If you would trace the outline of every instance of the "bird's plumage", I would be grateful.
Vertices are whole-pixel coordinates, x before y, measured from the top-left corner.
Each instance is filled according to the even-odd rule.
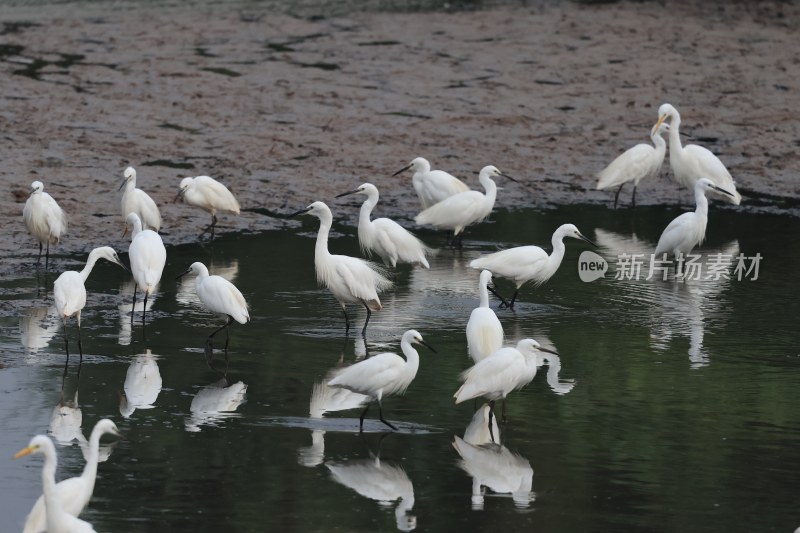
[[[431,170],[431,165],[427,160],[421,157],[417,157],[408,165],[393,175],[397,175],[409,169],[413,171],[412,183],[420,201],[423,210],[453,195],[471,190],[464,182],[452,175],[442,170]]]
[[[78,323],[80,323],[80,312],[86,302],[86,295],[85,282],[97,261],[102,258],[126,268],[121,262],[112,247],[98,247],[91,251],[84,269],[80,271],[65,271],[54,282],[53,294],[56,308],[60,318],[64,319],[77,313],[78,317]]]
[[[129,213],[136,213],[141,221],[143,228],[159,232],[162,222],[160,212],[155,202],[146,192],[136,187],[137,174],[133,167],[128,167],[124,173],[124,180],[121,185],[126,188],[121,198],[121,209],[123,220],[126,220]]]
[[[479,306],[472,311],[466,327],[466,333],[469,355],[476,362],[482,360],[498,350],[502,347],[504,334],[503,328],[494,310],[489,306],[488,285],[492,277],[492,272],[485,270],[480,273],[479,286]]]
[[[218,181],[208,176],[184,177],[180,184],[180,190],[184,200],[188,204],[198,207],[214,215],[218,212],[227,212],[235,214],[240,214],[240,205],[234,196],[227,187]]]
[[[217,314],[229,316],[241,324],[245,324],[250,320],[247,302],[241,292],[232,283],[218,275],[209,275],[208,269],[202,263],[196,262],[189,267],[189,271],[194,272],[197,276],[195,284],[197,296],[204,307]]]
[[[160,236],[153,230],[142,229],[142,224],[137,214],[132,212],[126,217],[126,223],[133,227],[131,244],[129,246],[129,256],[131,272],[140,290],[147,294],[151,294],[160,281],[166,261],[166,250]]]
[[[536,350],[538,343],[532,339],[523,339],[514,347],[504,347],[477,363],[462,374],[463,384],[454,395],[456,404],[473,398],[484,397],[492,401],[505,398],[511,391],[523,387],[533,379],[537,371]]]
[[[598,175],[597,190],[620,186],[632,181],[636,187],[642,179],[655,177],[660,170],[666,153],[666,143],[660,134],[669,129],[669,124],[662,123],[659,128],[651,130],[651,138],[653,145],[644,143],[636,145],[620,155],[602,171]]]

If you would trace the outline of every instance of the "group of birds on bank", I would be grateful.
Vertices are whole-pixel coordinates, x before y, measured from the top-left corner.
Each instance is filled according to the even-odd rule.
[[[551,254],[536,245],[511,248],[474,259],[469,266],[480,271],[478,287],[479,305],[472,313],[466,328],[468,352],[475,364],[462,374],[463,384],[454,395],[456,403],[482,397],[489,401],[488,422],[489,437],[494,442],[493,404],[530,382],[536,374],[538,353],[550,351],[531,338],[522,339],[514,346],[505,346],[503,327],[489,303],[490,290],[501,300],[501,306],[513,309],[521,286],[530,281],[538,286],[554,276],[565,255],[565,236],[594,244],[572,224],[563,224],[553,233]],[[367,314],[362,332],[365,336],[371,313],[382,309],[379,293],[393,286],[386,269],[408,262],[428,269],[431,249],[404,227],[389,218],[370,218],[379,198],[378,189],[370,182],[336,196],[365,195],[358,222],[359,243],[365,255],[381,257],[385,268],[359,257],[331,254],[327,243],[334,216],[327,204],[317,201],[290,216],[309,214],[320,219],[315,249],[315,269],[318,282],[328,288],[343,310],[346,334],[351,327],[346,305],[363,305]],[[729,197],[737,206],[741,199],[725,166],[705,148],[693,145],[682,147],[678,135],[680,116],[673,106],[664,104],[650,133],[656,148],[640,144],[618,157],[600,176],[599,188],[618,186],[614,204],[624,183],[634,181],[633,204],[639,180],[658,173],[667,148],[661,134],[670,132],[670,158],[676,180],[694,189],[697,209],[678,217],[663,231],[655,253],[686,254],[704,239],[708,206],[705,191],[714,191]],[[498,189],[493,177],[518,181],[490,164],[481,170],[478,178],[485,192],[470,190],[463,182],[445,172],[431,169],[427,159],[417,158],[393,175],[414,170],[412,181],[422,207],[414,222],[452,232],[452,245],[461,246],[465,228],[486,219],[493,209]],[[397,427],[383,417],[383,397],[404,392],[416,377],[420,357],[413,344],[427,345],[418,331],[410,329],[401,336],[401,355],[389,352],[378,354],[345,368],[326,384],[364,394],[369,400],[359,419],[361,429],[371,401],[378,404],[380,421],[393,429]],[[121,204],[126,227],[133,234],[129,250],[130,271],[146,302],[162,278],[167,252],[158,233],[162,220],[155,202],[136,185],[136,171],[131,167],[125,171]],[[195,273],[197,298],[209,310],[226,318],[226,323],[207,337],[205,353],[210,366],[215,335],[235,322],[245,324],[250,318],[246,301],[240,291],[226,279],[212,275],[202,263],[195,262],[182,274]],[[93,249],[83,270],[63,272],[54,283],[55,306],[65,326],[65,350],[70,357],[65,323],[70,316],[76,315],[79,353],[83,356],[79,317],[86,302],[85,282],[99,258],[127,268],[111,246]],[[67,227],[66,215],[36,180],[23,212],[26,228],[40,243],[39,259],[46,244],[45,269],[49,259],[49,244],[57,244]],[[182,179],[177,197],[212,214],[211,224],[204,230],[213,237],[219,211],[239,214],[239,204],[224,185],[207,176]],[[48,531],[93,531],[87,523],[59,519],[64,528],[50,527],[50,518],[73,511],[56,502],[55,451],[48,437],[37,436],[17,456],[42,452],[46,458],[43,480]],[[493,275],[514,282],[515,290],[511,299],[502,298],[491,284]]]

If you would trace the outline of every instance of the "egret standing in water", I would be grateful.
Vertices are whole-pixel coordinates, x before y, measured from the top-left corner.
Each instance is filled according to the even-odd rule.
[[[136,187],[136,170],[132,167],[128,167],[124,173],[124,178],[119,188],[120,190],[124,187],[126,191],[122,194],[121,203],[122,218],[126,220],[129,213],[136,213],[141,221],[143,229],[147,230],[151,230],[157,233],[160,229],[162,221],[159,210],[153,199],[146,193],[142,190]],[[126,222],[126,232],[128,230]]]
[[[537,371],[537,350],[548,351],[540,347],[539,343],[532,339],[522,339],[515,347],[504,347],[477,363],[462,374],[463,384],[454,395],[456,405],[472,398],[484,397],[489,400],[490,411],[488,425],[492,442],[494,442],[492,423],[493,415],[492,409],[496,400],[503,399],[503,412],[505,412],[505,398],[511,391],[522,388],[533,380]]]
[[[389,352],[377,354],[342,370],[337,376],[327,383],[332,387],[341,387],[368,396],[373,401],[377,401],[379,408],[379,417],[382,422],[393,430],[398,429],[383,417],[382,410],[382,399],[384,395],[401,394],[406,390],[417,374],[419,363],[419,353],[412,347],[412,343],[417,343],[425,346],[435,352],[432,347],[425,343],[420,333],[415,330],[408,330],[402,335],[401,344],[402,356]],[[363,431],[363,420],[369,408],[369,402],[360,417],[360,431]]]
[[[50,194],[43,192],[43,183],[35,180],[31,185],[31,191],[23,209],[23,220],[28,231],[39,243],[39,254],[37,260],[37,266],[40,264],[43,244],[46,244],[46,270],[49,264],[49,244],[58,244],[61,237],[67,230],[67,216]]]
[[[467,226],[480,222],[489,216],[493,208],[496,198],[497,186],[491,177],[502,176],[512,181],[517,182],[515,178],[503,173],[494,166],[488,165],[480,171],[479,180],[485,189],[485,193],[471,190],[453,195],[424,210],[415,217],[415,222],[420,225],[429,224],[441,229],[454,230],[453,244],[461,245],[462,233]]]
[[[614,209],[616,209],[619,195],[623,186],[627,183],[632,181],[634,186],[632,196],[632,207],[635,207],[635,197],[638,184],[642,179],[656,177],[660,171],[666,152],[666,143],[662,136],[663,132],[668,131],[670,126],[663,121],[659,126],[652,129],[650,136],[654,146],[644,143],[638,144],[621,154],[598,175],[597,189],[600,190],[619,186],[615,194]]]
[[[362,250],[370,256],[374,253],[381,257],[386,265],[396,266],[398,262],[417,264],[430,268],[426,256],[430,250],[414,235],[393,220],[386,218],[379,218],[371,220],[371,212],[377,204],[379,199],[378,189],[370,183],[364,183],[356,189],[337,195],[337,198],[353,194],[365,194],[367,198],[362,205],[359,218],[358,227],[359,244]]]
[[[148,297],[153,292],[160,281],[166,261],[166,251],[161,237],[153,230],[143,230],[141,220],[136,213],[132,212],[127,215],[126,222],[126,227],[131,226],[132,239],[129,249],[129,258],[131,269],[135,282],[131,314],[131,325],[134,317],[137,286],[144,294],[144,302],[142,322],[144,328]]]
[[[396,176],[408,170],[413,170],[412,182],[421,204],[422,210],[426,209],[450,196],[471,190],[466,184],[454,176],[442,170],[432,170],[429,161],[421,157],[417,157],[406,166],[396,172],[391,176]]]
[[[476,363],[494,353],[502,347],[504,334],[503,328],[495,313],[489,306],[488,286],[492,278],[492,273],[486,269],[480,273],[479,284],[479,291],[480,305],[472,311],[466,329],[469,355]]]
[[[703,242],[707,225],[708,207],[708,201],[705,194],[706,190],[714,190],[729,196],[734,196],[731,192],[717,186],[708,179],[702,178],[695,182],[694,188],[696,204],[696,211],[683,213],[672,221],[661,234],[654,255],[658,257],[665,253],[678,257],[689,254],[693,248]]]
[[[184,177],[180,184],[180,189],[174,201],[182,197],[185,203],[198,207],[210,213],[212,217],[212,223],[201,232],[201,236],[210,230],[212,241],[214,237],[215,226],[217,222],[217,212],[226,213],[240,214],[240,205],[232,193],[223,184],[208,176]]]
[[[709,150],[698,145],[681,146],[679,130],[681,120],[680,113],[671,105],[666,103],[661,105],[658,111],[659,118],[653,129],[657,130],[665,120],[670,119],[669,138],[670,160],[671,167],[676,180],[680,184],[693,190],[696,181],[702,178],[707,178],[715,185],[726,191],[728,201],[736,205],[740,204],[741,196],[738,192],[732,177],[723,163]]]
[[[196,293],[203,306],[212,312],[218,314],[227,319],[225,324],[211,333],[207,338],[205,349],[205,353],[208,365],[211,366],[213,351],[213,337],[221,330],[226,329],[225,355],[226,365],[228,361],[229,329],[234,320],[243,325],[250,320],[247,304],[242,294],[232,283],[218,275],[210,275],[206,266],[199,262],[193,262],[187,270],[178,276],[179,278],[191,272],[197,275],[196,282]]]
[[[315,269],[318,283],[327,287],[341,305],[346,320],[346,335],[349,331],[350,323],[346,310],[346,304],[362,304],[368,313],[361,333],[364,337],[372,311],[378,311],[383,308],[377,293],[392,286],[392,282],[386,278],[380,267],[362,259],[344,255],[333,255],[328,250],[328,238],[332,223],[332,213],[325,203],[318,201],[289,216],[291,217],[306,213],[315,216],[321,221],[315,247]]]
[[[37,435],[30,441],[28,446],[18,452],[14,457],[16,459],[31,454],[43,454],[45,458],[41,476],[42,480],[46,531],[54,533],[95,533],[94,529],[89,523],[79,519],[65,511],[60,502],[55,479],[55,474],[57,466],[57,455],[55,447],[51,439],[44,435]]]
[[[96,248],[90,252],[86,265],[81,271],[65,271],[54,282],[53,294],[57,312],[64,322],[64,330],[65,346],[68,363],[69,354],[67,330],[67,318],[76,314],[78,335],[78,344],[81,362],[82,360],[82,343],[80,325],[81,311],[86,303],[86,294],[85,283],[94,266],[99,259],[104,259],[118,265],[129,272],[127,267],[122,263],[113,248],[107,246]]]
[[[95,486],[99,454],[99,446],[100,438],[106,434],[122,436],[114,422],[108,419],[101,419],[93,429],[89,441],[89,450],[84,469],[81,476],[65,479],[55,484],[55,496],[64,512],[75,517],[79,516],[89,503]],[[44,495],[40,496],[34,505],[26,520],[22,533],[39,533],[47,531],[47,515]]]
[[[509,303],[493,290],[491,291],[502,300],[501,307],[508,306],[512,310],[519,290],[524,283],[531,281],[537,286],[545,282],[553,276],[561,264],[565,252],[564,237],[571,237],[580,239],[594,246],[597,246],[582,234],[573,224],[564,224],[555,231],[552,237],[553,252],[549,255],[541,248],[537,246],[525,246],[515,247],[477,258],[469,263],[469,267],[476,269],[486,269],[491,271],[494,275],[515,281],[516,289]]]

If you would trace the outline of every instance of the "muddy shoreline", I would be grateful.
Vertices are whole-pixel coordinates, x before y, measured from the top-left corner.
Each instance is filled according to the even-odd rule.
[[[595,174],[622,151],[647,139],[659,104],[670,101],[683,115],[682,129],[720,156],[732,173],[744,198],[741,210],[800,214],[797,150],[800,145],[800,80],[796,55],[798,6],[790,3],[646,3],[578,4],[565,2],[501,7],[457,13],[354,13],[340,17],[306,19],[260,11],[252,5],[138,7],[128,3],[105,4],[2,7],[0,68],[6,81],[0,87],[2,141],[0,271],[4,275],[27,268],[38,247],[25,231],[21,215],[30,182],[39,179],[69,214],[69,232],[55,252],[56,258],[106,244],[125,251],[117,187],[128,164],[137,167],[139,184],[162,208],[166,244],[192,242],[209,218],[206,213],[172,201],[182,176],[206,174],[219,178],[235,192],[244,210],[241,216],[222,216],[223,231],[264,231],[287,223],[262,213],[286,213],[371,180],[382,191],[379,213],[409,221],[419,208],[408,176],[389,177],[416,155],[477,185],[476,173],[488,163],[524,180],[526,185],[504,184],[495,209],[580,203],[613,203],[613,192],[594,191]],[[637,204],[674,204],[678,191],[665,164],[661,179],[640,184]],[[338,220],[355,220],[357,209],[333,209]],[[626,206],[631,191],[624,189],[620,198]]]

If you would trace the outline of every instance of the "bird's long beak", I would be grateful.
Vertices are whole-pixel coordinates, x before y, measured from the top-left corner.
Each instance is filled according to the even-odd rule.
[[[14,455],[14,459],[17,459],[30,454],[35,450],[35,446],[29,446],[25,448],[24,448],[18,452]]]
[[[122,440],[127,440],[127,439],[126,435],[121,432],[117,429],[112,430],[112,434],[116,436]]]
[[[127,221],[124,225],[124,231],[122,237],[124,238],[127,234],[129,231],[127,223]]]
[[[173,201],[173,203],[176,203],[185,193],[187,188],[183,188],[181,189],[180,189]]]
[[[190,272],[191,272],[191,268],[188,268],[188,269],[180,274],[175,278],[176,280],[181,278]]]
[[[408,170],[412,167],[412,164],[409,164],[407,165],[393,174],[392,173],[392,177],[396,176]]]
[[[343,197],[349,195],[355,194],[361,191],[358,190],[360,189],[356,189],[336,195],[335,198],[338,198]]]
[[[734,197],[734,195],[728,191],[722,188],[715,185],[711,185],[710,187],[715,190],[722,193],[727,195],[731,197]]]
[[[118,260],[115,260],[114,262],[124,269],[128,274],[131,274],[131,272],[128,267]]]
[[[598,249],[598,245],[589,239],[579,232],[578,233],[578,238],[579,238],[584,241],[593,246]]]
[[[433,347],[422,340],[417,341],[422,345],[426,347],[430,350],[435,353],[438,353]]]
[[[118,191],[122,189],[124,187],[127,182],[127,178],[124,178],[118,189]]]
[[[311,209],[311,207],[307,207],[303,209],[291,214],[287,216],[287,218],[291,218],[302,214],[308,213]]]
[[[667,116],[666,114],[661,116],[660,116],[658,120],[651,130],[651,134],[657,131],[661,125],[665,120],[666,120]]]
[[[544,352],[552,354],[560,357],[560,353],[559,355],[556,351],[541,347],[539,347],[538,350]]]
[[[36,189],[34,188],[32,188],[29,193],[28,197],[29,197],[36,192]]]
[[[502,172],[500,172],[499,175],[504,177],[512,181],[512,182],[519,183],[519,181],[513,177],[509,175]]]

